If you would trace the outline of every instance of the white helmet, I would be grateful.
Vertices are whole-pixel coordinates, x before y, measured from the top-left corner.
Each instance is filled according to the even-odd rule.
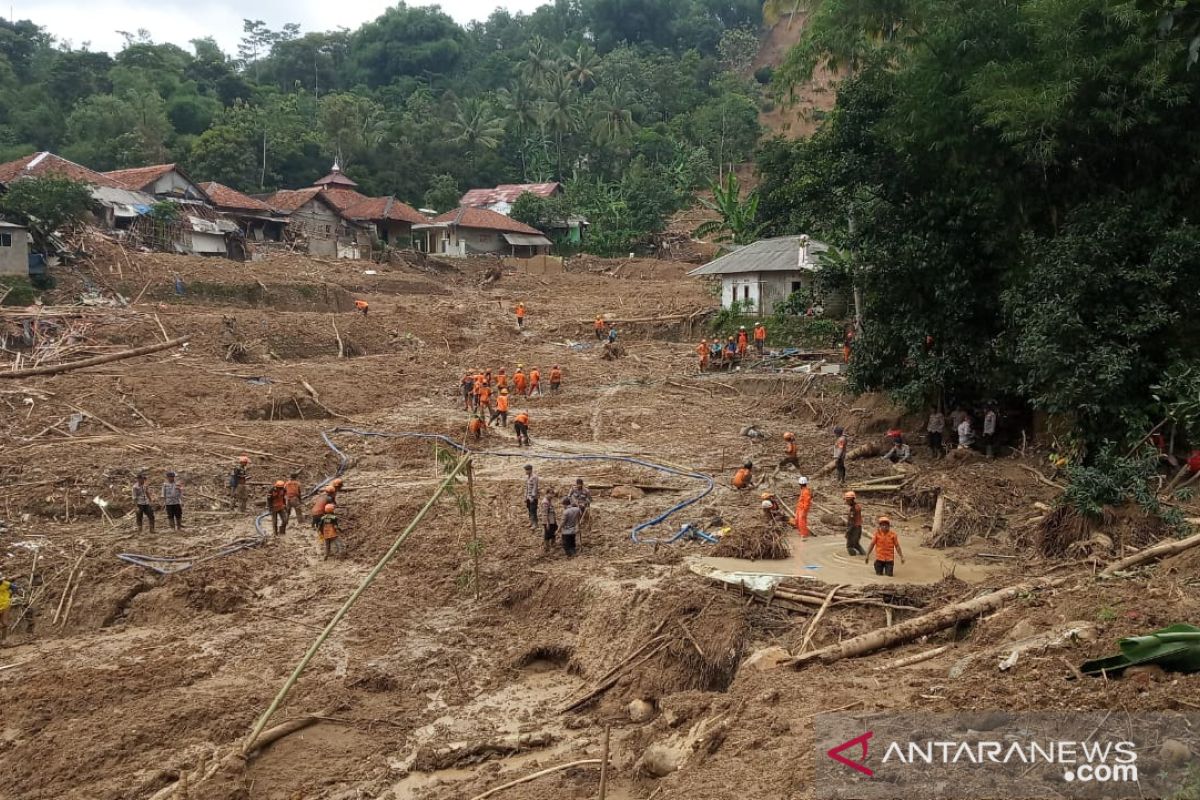
[[[768,500],[762,500],[761,503],[761,508],[765,510],[772,509],[774,507],[772,501]]]
[[[799,485],[804,486],[808,485],[808,478],[805,476],[801,476],[798,481]]]

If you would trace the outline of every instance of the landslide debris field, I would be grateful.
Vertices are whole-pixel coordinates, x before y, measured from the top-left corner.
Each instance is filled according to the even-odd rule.
[[[12,629],[0,650],[0,798],[92,800],[172,798],[373,798],[463,800],[547,768],[583,762],[491,795],[538,800],[597,797],[605,730],[610,731],[609,799],[803,798],[813,790],[813,716],[832,709],[1192,709],[1200,707],[1200,677],[1140,675],[1138,680],[1077,679],[1071,665],[1113,651],[1116,637],[1198,618],[1194,551],[1118,578],[1098,579],[1095,566],[1163,534],[1136,518],[1116,518],[1102,537],[1045,529],[1044,508],[1059,492],[1028,469],[1045,467],[1037,452],[933,461],[920,446],[899,491],[864,492],[867,519],[890,512],[905,548],[934,545],[941,580],[876,579],[867,566],[839,559],[841,488],[819,471],[830,455],[833,425],[846,425],[858,446],[900,423],[916,438],[922,427],[877,398],[847,395],[841,377],[757,369],[697,375],[693,350],[713,296],[678,263],[586,261],[557,276],[515,275],[484,285],[484,264],[336,264],[295,256],[248,264],[156,255],[114,255],[60,280],[38,323],[72,335],[23,356],[25,366],[93,356],[187,335],[186,347],[53,376],[0,380],[0,570],[19,584]],[[467,420],[457,390],[464,371],[517,365],[563,369],[563,392],[512,403],[530,414],[533,447],[519,454],[510,426],[473,443],[478,549],[459,487],[439,501],[326,642],[268,725],[317,717],[243,761],[232,756],[323,626],[435,491],[447,463],[427,438],[364,436],[345,430],[437,434],[463,442]],[[713,492],[642,534],[666,539],[687,522],[710,531],[714,515],[736,530],[762,525],[758,492],[734,493],[728,476],[747,457],[790,506],[797,472],[776,472],[784,430],[794,430],[816,494],[812,559],[789,532],[795,570],[771,601],[688,568],[713,547],[693,540],[657,545],[633,542],[631,528],[704,491],[712,475]],[[253,515],[229,510],[223,483],[237,455],[250,455],[252,482],[272,482],[298,470],[307,488],[333,473],[339,462],[321,434],[346,454],[343,556],[323,562],[308,525],[221,557],[206,558],[232,542],[256,537]],[[922,641],[828,664],[771,668],[773,654],[809,651],[1047,573],[1068,580]],[[581,476],[597,498],[576,559],[544,550],[524,513],[522,465],[528,461],[562,494]],[[185,486],[185,531],[136,532],[128,492],[134,474],[145,469],[155,491],[171,468]],[[598,312],[617,320],[625,358],[602,361],[590,324]],[[191,557],[193,568],[166,576],[117,555]],[[849,461],[851,484],[894,472],[877,457]],[[87,289],[131,299],[131,306],[65,307]],[[943,532],[929,536],[938,489],[948,498]],[[938,656],[905,668],[884,665],[946,645]],[[527,330],[518,333],[511,310],[518,299],[529,308]],[[629,461],[574,456],[627,456],[676,469],[670,473]],[[0,320],[15,335],[26,318],[7,308]],[[353,313],[354,298],[369,300],[369,317]],[[767,434],[759,440],[741,434],[750,422]],[[267,487],[253,486],[252,501],[261,509]]]

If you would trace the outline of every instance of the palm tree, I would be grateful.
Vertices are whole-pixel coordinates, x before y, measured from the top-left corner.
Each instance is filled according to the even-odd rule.
[[[598,145],[611,145],[628,139],[634,132],[636,127],[633,121],[628,98],[619,88],[605,88],[598,91],[592,95],[593,99],[592,122],[594,139]]]
[[[530,40],[528,55],[519,68],[522,78],[531,86],[540,86],[553,74],[557,65],[557,59],[550,51],[548,43],[541,37],[536,35]]]
[[[504,120],[494,114],[491,103],[481,97],[473,97],[460,100],[456,103],[454,119],[449,123],[453,133],[452,142],[464,145],[473,160],[479,147],[492,151],[498,147],[505,131]]]
[[[558,176],[563,177],[563,160],[564,138],[577,131],[580,126],[578,110],[578,96],[574,86],[563,73],[558,73],[551,76],[545,85],[544,92],[545,97],[539,104],[538,111],[540,124],[554,136],[558,157]]]
[[[744,200],[740,196],[740,183],[735,173],[731,172],[726,175],[724,184],[716,183],[712,184],[713,202],[700,197],[701,204],[721,215],[719,220],[711,220],[700,225],[693,234],[698,238],[718,233],[717,241],[731,241],[736,244],[748,244],[756,240],[766,224],[756,221],[760,197],[756,191],[750,192]]]
[[[592,47],[581,43],[575,54],[567,57],[568,67],[568,78],[582,90],[595,83],[595,74],[601,63],[601,60]]]

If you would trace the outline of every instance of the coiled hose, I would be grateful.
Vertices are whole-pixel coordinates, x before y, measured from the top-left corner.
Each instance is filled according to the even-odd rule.
[[[713,543],[714,538],[686,525],[669,537],[642,537],[642,532],[663,522],[676,513],[698,502],[713,491],[715,483],[710,476],[680,468],[656,463],[632,456],[592,454],[538,454],[519,451],[473,451],[445,435],[435,433],[371,431],[348,427],[337,427],[320,433],[322,440],[337,458],[337,466],[333,474],[322,478],[304,496],[304,500],[313,497],[331,481],[345,472],[350,459],[335,443],[332,437],[341,434],[351,434],[363,437],[424,439],[437,441],[459,452],[472,452],[476,455],[556,461],[608,461],[629,463],[669,474],[705,482],[705,487],[700,493],[676,504],[651,519],[634,526],[631,532],[631,540],[640,544],[669,544],[684,538],[695,536]],[[262,526],[269,513],[262,513],[255,517],[254,523],[257,536],[236,540],[206,555],[197,557],[175,556],[151,556],[133,553],[119,553],[116,558],[164,574],[170,574],[187,570],[203,562],[222,557],[262,544],[268,538]]]

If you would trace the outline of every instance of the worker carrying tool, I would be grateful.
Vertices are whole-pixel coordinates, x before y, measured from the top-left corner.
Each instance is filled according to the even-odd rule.
[[[486,425],[483,416],[483,411],[473,414],[468,426],[468,431],[475,441],[480,441],[483,435]]]
[[[798,469],[800,468],[797,447],[795,440],[795,434],[791,432],[784,432],[783,437],[785,444],[785,453],[778,466],[782,468],[789,465]]]
[[[850,556],[865,555],[860,543],[862,532],[862,506],[857,502],[855,491],[846,491],[843,497],[847,507],[846,530],[845,534],[847,551]]]
[[[337,506],[333,503],[327,503],[322,506],[322,513],[318,520],[317,526],[319,541],[323,543],[323,560],[327,560],[329,556],[343,551],[339,539],[341,533],[339,519],[335,512]]]
[[[526,315],[526,309],[523,302],[518,302],[515,307],[515,314],[519,330],[523,328]]]
[[[885,516],[880,516],[877,521],[878,527],[873,537],[871,544],[865,554],[865,562],[870,563],[871,552],[875,553],[874,571],[876,575],[894,577],[894,558],[899,554],[902,565],[905,560],[897,535],[891,528],[890,519]]]
[[[767,336],[767,331],[762,322],[757,322],[754,326],[753,336],[755,349],[760,357],[764,355],[765,347],[765,343]]]
[[[277,480],[268,492],[266,504],[271,520],[273,535],[281,535],[286,533],[289,516],[286,482],[282,480]]]
[[[176,481],[177,477],[175,471],[166,471],[165,480],[161,488],[161,492],[168,521],[169,528],[178,531],[183,529],[182,522],[182,486]]]
[[[489,424],[494,424],[498,419],[502,427],[507,427],[507,420],[510,398],[507,388],[501,388],[497,397],[495,408],[491,412]]]
[[[560,391],[562,379],[562,372],[559,365],[554,365],[549,374],[549,378],[550,390],[552,394],[556,394]]]
[[[138,472],[131,493],[135,509],[137,532],[141,532],[143,528],[143,518],[147,519],[149,523],[149,531],[152,536],[155,532],[155,512],[151,503],[146,482],[148,476],[143,472]]]
[[[365,318],[368,314],[369,305],[367,301],[360,299],[355,299],[354,304],[355,307]]]
[[[244,455],[238,458],[237,463],[231,473],[229,480],[229,486],[231,498],[231,507],[235,507],[242,512],[247,511],[249,474],[248,470],[250,461],[248,457]]]
[[[531,442],[529,435],[529,417],[526,412],[522,411],[517,413],[514,419],[514,429],[517,439],[518,446],[529,446]]]
[[[798,480],[800,491],[796,504],[795,525],[801,538],[806,538],[811,535],[808,523],[808,517],[813,502],[813,498],[807,476],[801,476]]]
[[[747,460],[735,474],[732,480],[732,484],[736,489],[741,490],[752,488],[754,487],[752,474],[753,466],[751,461]]]
[[[302,487],[299,481],[299,472],[293,470],[285,484],[285,494],[287,502],[288,515],[294,512],[297,523],[302,522]]]

